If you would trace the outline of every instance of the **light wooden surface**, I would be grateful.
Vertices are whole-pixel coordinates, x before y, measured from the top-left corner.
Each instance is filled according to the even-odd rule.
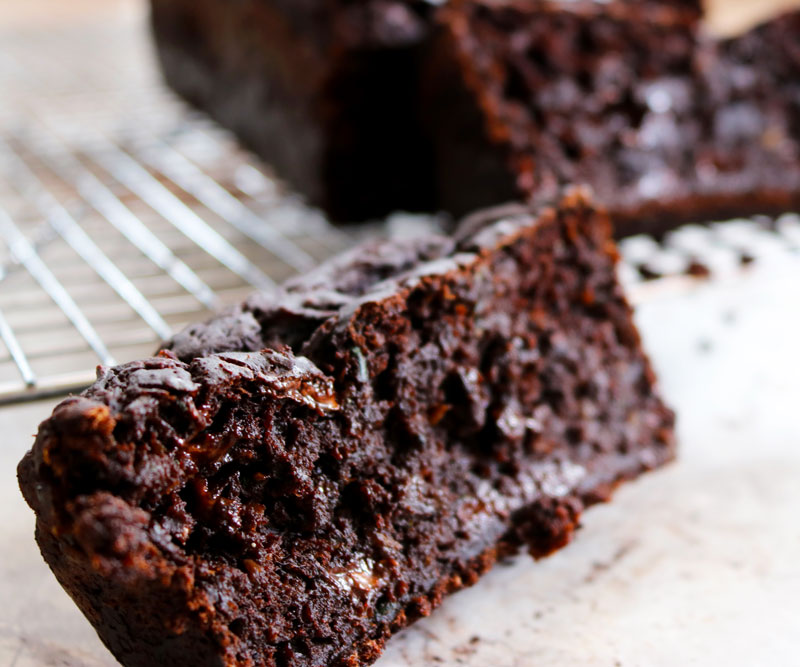
[[[767,19],[771,16],[783,10],[800,7],[800,0],[706,0],[706,6],[709,16],[709,22],[714,32],[725,35],[737,33],[754,24]]]

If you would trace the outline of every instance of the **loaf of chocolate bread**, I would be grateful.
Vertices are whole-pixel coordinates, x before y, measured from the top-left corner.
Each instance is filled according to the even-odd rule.
[[[276,169],[278,174],[337,221],[353,221],[382,216],[394,210],[429,211],[438,209],[432,144],[420,121],[419,82],[422,57],[437,6],[448,4],[440,0],[220,0],[151,0],[153,28],[160,62],[168,84],[182,96],[229,128]],[[695,24],[701,12],[697,0],[615,0],[645,20],[670,21],[687,27]]]
[[[698,27],[667,13],[644,12],[618,2],[497,0],[456,0],[437,14],[437,30],[425,68],[426,84],[422,108],[435,148],[439,204],[455,214],[504,200],[547,195],[567,183],[590,183],[601,203],[609,208],[621,234],[643,231],[658,232],[686,221],[705,221],[761,213],[773,213],[800,206],[800,135],[797,118],[797,54],[800,32],[797,14],[783,17],[746,35],[720,43],[704,38]]]
[[[154,358],[99,371],[97,383],[81,395],[65,400],[40,427],[35,443],[18,468],[21,489],[37,517],[36,535],[46,562],[124,666],[244,665],[293,666],[364,665],[376,658],[389,635],[432,610],[446,594],[472,583],[498,559],[524,546],[537,558],[569,543],[584,507],[608,499],[615,486],[674,458],[673,415],[656,395],[654,377],[615,275],[616,253],[606,216],[594,210],[582,192],[572,191],[557,206],[511,207],[481,213],[465,221],[455,236],[372,243],[177,336]]]
[[[581,181],[592,186],[617,223],[619,234],[667,229],[685,221],[702,221],[760,213],[775,213],[800,207],[800,135],[797,118],[797,45],[800,41],[797,13],[786,15],[737,38],[717,42],[702,36],[699,2],[647,0],[451,0],[447,3],[421,0],[307,0],[298,3],[285,0],[152,0],[154,30],[163,69],[170,86],[235,132],[300,191],[337,221],[379,217],[393,210],[445,210],[458,215],[507,200],[551,196],[563,185]]]

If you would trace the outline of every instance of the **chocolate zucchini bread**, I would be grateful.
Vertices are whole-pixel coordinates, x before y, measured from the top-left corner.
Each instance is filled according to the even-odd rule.
[[[323,207],[334,220],[353,221],[382,216],[394,210],[430,211],[438,208],[431,142],[420,121],[419,86],[421,60],[437,6],[448,3],[437,0],[192,0],[152,0],[152,27],[165,80],[176,92],[232,130],[314,204]],[[617,0],[622,6],[654,20],[694,25],[701,13],[697,0]]]
[[[98,381],[82,395],[66,399],[44,423],[18,470],[23,495],[37,514],[36,538],[52,571],[125,666],[231,665],[309,666],[369,664],[391,634],[432,610],[446,594],[475,582],[496,560],[523,547],[539,558],[569,543],[584,507],[608,499],[615,486],[674,458],[673,415],[657,396],[652,372],[615,275],[616,254],[606,216],[594,210],[582,192],[572,190],[557,205],[513,206],[481,213],[465,221],[454,236],[370,244],[175,337],[157,357],[98,371]]]
[[[618,226],[618,233],[661,230],[686,221],[704,221],[760,213],[772,213],[800,205],[800,133],[797,120],[797,45],[800,39],[797,18],[785,17],[742,37],[721,43],[705,39],[698,27],[667,16],[659,21],[617,3],[464,0],[441,10],[428,62],[424,104],[429,134],[434,138],[439,200],[444,209],[458,213],[504,200],[546,195],[566,183],[589,183]]]

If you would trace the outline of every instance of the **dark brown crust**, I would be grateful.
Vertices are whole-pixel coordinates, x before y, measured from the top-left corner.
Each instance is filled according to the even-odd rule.
[[[614,486],[674,457],[673,416],[655,393],[654,378],[614,272],[616,257],[607,217],[593,210],[583,193],[571,191],[557,207],[512,207],[472,217],[455,236],[368,245],[177,337],[159,357],[100,371],[98,382],[81,396],[65,400],[41,426],[35,443],[19,466],[20,488],[37,515],[37,539],[52,570],[123,665],[369,665],[393,631],[430,612],[448,592],[473,583],[498,558],[523,546],[539,558],[569,542],[585,506],[608,498]]]

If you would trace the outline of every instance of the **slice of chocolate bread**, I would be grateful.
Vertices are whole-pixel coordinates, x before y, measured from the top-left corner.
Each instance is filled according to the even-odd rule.
[[[713,58],[703,63],[708,82],[708,107],[714,111],[709,121],[714,140],[698,152],[697,176],[710,184],[726,198],[726,213],[739,216],[754,212],[773,214],[789,210],[800,210],[800,10],[785,14],[738,37],[720,42]]]
[[[424,108],[430,135],[435,139],[440,205],[456,214],[509,199],[548,195],[566,183],[589,183],[619,226],[618,232],[659,231],[685,221],[702,221],[785,210],[800,205],[800,138],[796,118],[796,75],[796,52],[800,37],[796,19],[786,18],[743,37],[720,44],[703,38],[697,27],[670,15],[644,11],[619,3],[506,0],[454,2],[438,14],[438,31],[429,57]]]
[[[428,37],[436,7],[448,3],[438,0],[220,0],[151,0],[153,28],[160,62],[167,82],[174,90],[232,130],[314,204],[323,207],[334,220],[351,221],[382,216],[394,210],[430,211],[438,208],[431,143],[419,121],[419,75],[422,47]],[[693,25],[701,13],[697,0],[616,0],[625,7],[642,10],[648,18]]]
[[[369,664],[391,634],[431,610],[448,593],[472,583],[497,560],[523,546],[538,558],[568,544],[584,507],[608,498],[617,484],[674,458],[673,415],[658,398],[651,369],[615,275],[616,253],[606,216],[594,210],[580,191],[571,191],[557,206],[511,207],[482,213],[465,221],[455,236],[367,244],[280,289],[181,333],[158,357],[99,371],[98,382],[80,396],[65,400],[40,427],[36,442],[19,466],[20,487],[37,516],[37,539],[47,563],[118,659],[127,666],[230,665],[309,666]]]

